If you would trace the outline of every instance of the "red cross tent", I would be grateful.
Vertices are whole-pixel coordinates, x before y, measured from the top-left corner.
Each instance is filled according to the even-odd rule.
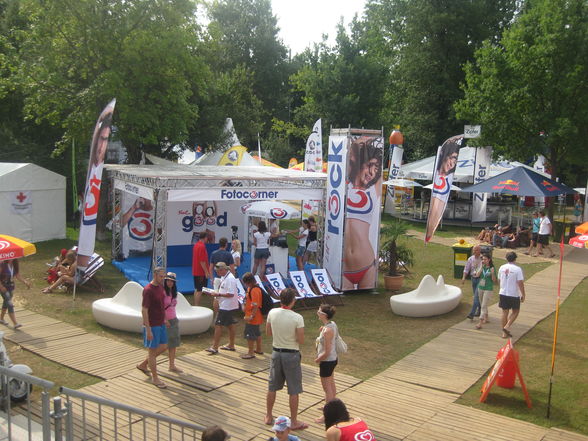
[[[65,238],[66,216],[66,178],[56,173],[31,163],[0,163],[0,234],[7,234],[31,242],[36,242],[54,239]]]

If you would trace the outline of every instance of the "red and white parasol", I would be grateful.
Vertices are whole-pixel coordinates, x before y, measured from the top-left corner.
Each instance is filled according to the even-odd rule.
[[[581,235],[572,237],[569,241],[569,244],[575,247],[580,248],[588,248],[588,234],[583,234]]]

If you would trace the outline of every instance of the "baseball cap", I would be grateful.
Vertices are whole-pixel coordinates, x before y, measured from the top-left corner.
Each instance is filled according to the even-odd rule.
[[[289,417],[285,416],[278,416],[275,420],[274,426],[273,426],[272,430],[275,431],[280,431],[280,432],[284,431],[291,426],[291,421]]]
[[[229,268],[226,264],[225,262],[219,262],[215,265],[215,269],[227,269]]]

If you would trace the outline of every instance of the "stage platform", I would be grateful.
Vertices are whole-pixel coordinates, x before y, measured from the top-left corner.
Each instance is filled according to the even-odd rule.
[[[122,261],[113,261],[113,265],[130,281],[134,281],[144,286],[148,284],[152,277],[151,270],[151,256],[146,255],[144,256],[136,256],[130,257]],[[191,266],[168,266],[166,270],[176,273],[178,291],[188,295],[194,292],[194,285]],[[251,260],[250,253],[243,253],[241,265],[237,269],[237,273],[240,279],[251,267]],[[289,255],[288,262],[290,271],[297,270],[295,257]],[[316,268],[315,264],[307,264],[304,269],[308,274],[310,269]],[[212,288],[212,281],[209,281],[209,287]],[[281,274],[285,277],[290,276],[286,274]]]

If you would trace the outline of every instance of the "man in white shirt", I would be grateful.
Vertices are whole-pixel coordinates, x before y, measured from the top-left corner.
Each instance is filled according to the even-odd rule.
[[[281,307],[272,309],[267,316],[266,331],[267,335],[273,337],[268,388],[266,400],[266,409],[265,424],[269,425],[273,424],[274,418],[272,414],[277,391],[283,389],[285,382],[288,389],[291,425],[291,430],[297,430],[306,429],[308,425],[297,419],[298,414],[299,394],[303,392],[302,385],[301,355],[298,346],[304,343],[304,320],[302,316],[291,310],[296,301],[296,291],[291,288],[286,288],[280,292],[280,301]]]
[[[525,297],[524,276],[521,268],[515,264],[517,256],[515,252],[508,252],[506,256],[507,263],[499,267],[498,276],[500,282],[499,301],[499,306],[502,310],[502,325],[503,329],[502,338],[512,337],[510,329],[519,314],[520,308],[520,303],[525,301]]]
[[[552,257],[556,254],[552,250],[549,245],[549,237],[552,232],[552,225],[549,219],[546,215],[544,211],[540,211],[540,223],[537,243],[538,241],[537,254],[534,255],[542,254],[542,249],[545,248],[549,251],[550,255],[547,257]]]
[[[217,291],[210,294],[218,300],[219,308],[216,320],[212,346],[205,350],[213,355],[218,353],[220,339],[222,334],[222,327],[227,327],[229,331],[229,344],[220,347],[220,350],[235,351],[235,325],[236,321],[233,317],[233,312],[239,309],[237,284],[235,278],[226,263],[222,262],[218,262],[215,266],[215,270],[221,279],[220,285]]]

